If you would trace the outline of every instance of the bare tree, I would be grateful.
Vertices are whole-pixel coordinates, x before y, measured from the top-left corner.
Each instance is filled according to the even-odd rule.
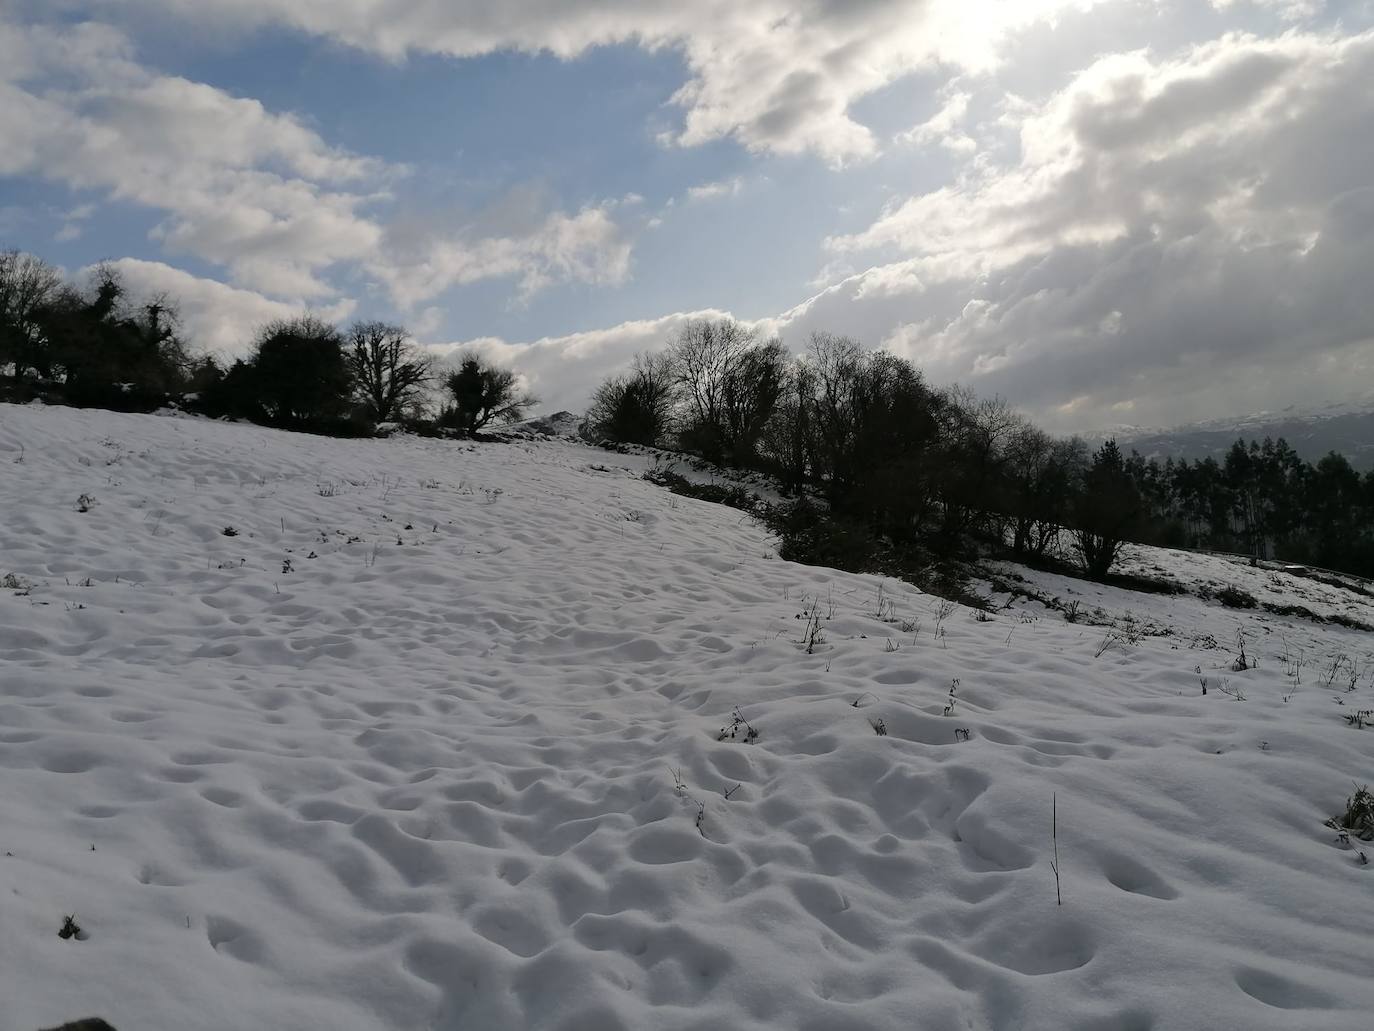
[[[944,453],[941,490],[943,502],[943,530],[948,536],[979,529],[998,537],[1001,533],[988,530],[999,522],[997,515],[1007,508],[1004,474],[1012,445],[1026,421],[1001,397],[979,398],[968,388],[956,385],[945,389],[941,431]]]
[[[831,502],[832,511],[858,517],[891,538],[908,538],[919,532],[928,519],[936,498],[934,453],[939,443],[941,396],[927,386],[919,370],[909,362],[885,351],[864,351],[854,339],[825,333],[814,333],[805,360],[804,395],[798,399],[806,414],[809,477]]]
[[[29,369],[41,374],[47,364],[42,353],[46,342],[42,318],[45,308],[56,299],[64,284],[57,270],[36,256],[15,250],[0,251],[0,365],[12,364],[14,380],[19,381]]]
[[[433,360],[416,346],[403,328],[377,321],[355,322],[348,330],[345,355],[357,399],[366,409],[374,422],[381,423],[395,420],[409,407],[415,404],[433,378]]]
[[[757,342],[757,333],[730,319],[694,320],[684,325],[668,350],[675,380],[680,390],[682,410],[681,445],[714,461],[728,461],[744,467],[756,463],[758,443],[786,387],[788,356],[780,341]]]
[[[724,457],[727,433],[725,412],[727,384],[733,367],[754,342],[754,333],[731,319],[710,320],[696,319],[684,324],[669,349],[675,378],[682,392],[684,444],[716,462]]]
[[[759,444],[766,426],[774,414],[787,386],[790,356],[780,341],[775,339],[745,349],[737,355],[726,370],[721,391],[721,408],[723,444],[726,458],[738,466],[750,466],[756,463]]]
[[[812,462],[815,475],[821,481],[832,501],[845,495],[853,485],[857,457],[854,445],[861,426],[864,402],[861,386],[864,358],[860,345],[851,338],[824,332],[812,333],[806,361],[812,372],[808,380],[813,427]]]
[[[1019,555],[1039,556],[1053,550],[1059,541],[1061,528],[1068,522],[1075,478],[1087,463],[1086,446],[1080,439],[1057,440],[1027,422],[1018,428],[1008,447],[1006,505],[1011,517],[1013,551]]]
[[[814,469],[814,434],[813,425],[815,412],[816,374],[814,367],[806,361],[790,361],[786,368],[786,376],[781,395],[772,415],[765,424],[760,441],[762,451],[771,464],[772,471],[781,478],[788,489],[800,493]]]

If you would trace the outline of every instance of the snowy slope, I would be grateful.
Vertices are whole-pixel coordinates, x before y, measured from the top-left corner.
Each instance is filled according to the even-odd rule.
[[[896,583],[779,562],[765,533],[735,511],[674,496],[638,478],[646,462],[561,440],[471,445],[425,440],[341,441],[193,420],[0,405],[0,576],[13,573],[0,610],[0,1031],[23,1031],[98,1012],[123,1031],[225,1029],[807,1029],[1364,1029],[1374,1026],[1370,920],[1374,873],[1323,824],[1374,771],[1374,730],[1348,727],[1341,714],[1374,706],[1370,679],[1322,681],[1339,653],[1368,664],[1370,635],[1181,597],[1093,594],[1087,602],[1162,633],[1117,637],[1022,600],[985,622]],[[716,740],[736,709],[759,734]],[[1259,668],[1231,672],[1238,628]],[[1056,906],[1051,801],[1055,798],[1063,906]],[[56,935],[73,912],[86,940]]]

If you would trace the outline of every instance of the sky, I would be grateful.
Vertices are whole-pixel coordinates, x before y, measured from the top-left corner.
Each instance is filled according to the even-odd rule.
[[[388,319],[443,354],[472,346],[520,371],[548,411],[582,408],[592,388],[639,351],[662,348],[687,318],[731,315],[803,353],[813,331],[837,332],[912,359],[932,381],[1004,397],[1053,432],[1089,432],[1116,425],[1160,426],[1353,399],[1374,392],[1374,0],[503,0],[0,0],[0,246],[34,252],[79,278],[97,261],[116,264],[133,293],[174,297],[191,343],[224,359],[245,353],[262,322],[308,309],[333,320]]]

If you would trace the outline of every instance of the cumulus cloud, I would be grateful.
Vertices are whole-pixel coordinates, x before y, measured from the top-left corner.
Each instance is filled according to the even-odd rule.
[[[631,246],[606,206],[587,206],[573,216],[558,211],[544,217],[538,224],[501,235],[482,236],[471,232],[433,236],[426,233],[420,242],[411,240],[392,252],[385,261],[369,263],[369,270],[387,285],[392,297],[406,308],[427,301],[452,287],[490,278],[516,278],[524,299],[554,282],[573,281],[591,284],[620,284],[629,274]]]
[[[166,213],[151,233],[172,255],[191,255],[225,267],[236,286],[261,294],[326,302],[339,293],[327,275],[336,266],[361,266],[389,287],[396,302],[405,305],[431,298],[449,287],[482,279],[514,278],[524,297],[560,280],[615,284],[627,276],[630,248],[605,204],[574,212],[543,211],[541,224],[512,234],[482,233],[461,226],[421,250],[393,248],[394,235],[375,209],[406,170],[380,160],[335,148],[291,114],[269,112],[260,102],[180,77],[157,74],[138,64],[128,38],[108,26],[86,23],[61,28],[0,23],[0,175],[45,178]],[[80,218],[68,218],[57,239],[70,240],[80,234]]]
[[[1232,35],[1193,49],[1177,60],[1157,62],[1145,51],[1102,58],[1020,123],[1020,163],[1014,167],[978,169],[961,183],[906,200],[861,233],[831,239],[830,245],[841,252],[890,246],[942,259],[941,266],[955,274],[984,272],[1057,245],[1118,239],[1144,225],[1168,236],[1210,225],[1229,226],[1239,239],[1275,239],[1292,233],[1290,199],[1309,212],[1328,203],[1334,189],[1363,185],[1364,172],[1344,161],[1309,162],[1305,145],[1338,143],[1337,132],[1369,125],[1370,99],[1351,76],[1369,71],[1370,35],[1345,38],[1290,35],[1274,40]]]
[[[826,317],[855,318],[944,378],[967,380],[983,390],[1010,393],[1062,423],[1183,418],[1207,406],[1271,405],[1341,392],[1340,361],[1362,368],[1370,364],[1374,302],[1357,281],[1374,259],[1374,191],[1367,172],[1374,162],[1374,34],[1335,36],[1291,32],[1273,40],[1233,34],[1164,59],[1143,51],[1102,58],[1041,105],[1016,105],[1020,159],[1009,167],[971,166],[960,182],[896,203],[865,230],[828,241],[837,254],[903,256],[838,284],[780,319],[783,326],[804,327]]]
[[[241,285],[283,295],[326,297],[332,290],[317,275],[321,268],[367,254],[381,238],[376,225],[358,213],[366,198],[343,185],[379,176],[382,164],[334,149],[290,116],[268,112],[257,102],[178,77],[153,74],[134,62],[128,40],[108,27],[86,24],[59,29],[42,26],[17,27],[0,23],[0,175],[43,177],[168,213],[154,233],[172,252],[193,254],[226,266]]]
[[[954,90],[948,96],[941,108],[926,121],[899,135],[898,142],[920,145],[938,144],[951,151],[960,154],[969,154],[977,149],[976,141],[966,134],[961,127],[967,115],[972,94],[964,90]]]
[[[350,300],[343,300],[321,307],[310,307],[304,300],[282,301],[248,290],[233,287],[217,281],[195,276],[181,269],[162,263],[122,257],[110,263],[134,298],[166,296],[175,306],[183,331],[199,350],[225,357],[237,357],[248,353],[256,329],[269,321],[296,316],[310,311],[330,321],[340,321],[351,316],[356,305]]]
[[[351,0],[141,0],[142,5],[189,19],[241,25],[282,24],[397,59],[415,51],[466,58],[508,49],[549,52],[568,59],[600,45],[629,43],[652,49],[672,48],[682,52],[692,75],[673,98],[684,113],[682,126],[667,138],[686,146],[731,136],[753,150],[792,154],[812,151],[835,163],[870,157],[879,149],[871,131],[850,116],[853,103],[920,69],[942,66],[977,72],[994,67],[1007,37],[1034,22],[1051,19],[1063,10],[1089,8],[1104,0],[844,0],[701,0],[601,0],[592,4],[552,0]]]

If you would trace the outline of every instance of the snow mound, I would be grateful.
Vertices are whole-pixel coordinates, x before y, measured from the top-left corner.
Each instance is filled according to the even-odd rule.
[[[545,415],[511,424],[504,428],[505,432],[530,436],[572,438],[578,437],[583,418],[569,411],[561,411],[556,413]]]
[[[1341,654],[1367,668],[1371,638],[1352,630],[1178,597],[1101,597],[1118,628],[1073,624],[1031,601],[983,617],[891,582],[781,562],[764,532],[735,511],[672,495],[640,479],[636,461],[562,440],[478,444],[411,438],[342,442],[225,423],[0,405],[0,799],[0,1028],[27,1031],[98,1011],[120,1029],[753,1029],[1361,1029],[1372,1025],[1369,916],[1374,871],[1324,823],[1374,771],[1374,733],[1341,717],[1374,706],[1369,679],[1324,674]],[[1258,667],[1234,670],[1238,632]],[[64,915],[74,915],[86,938],[58,938]]]

